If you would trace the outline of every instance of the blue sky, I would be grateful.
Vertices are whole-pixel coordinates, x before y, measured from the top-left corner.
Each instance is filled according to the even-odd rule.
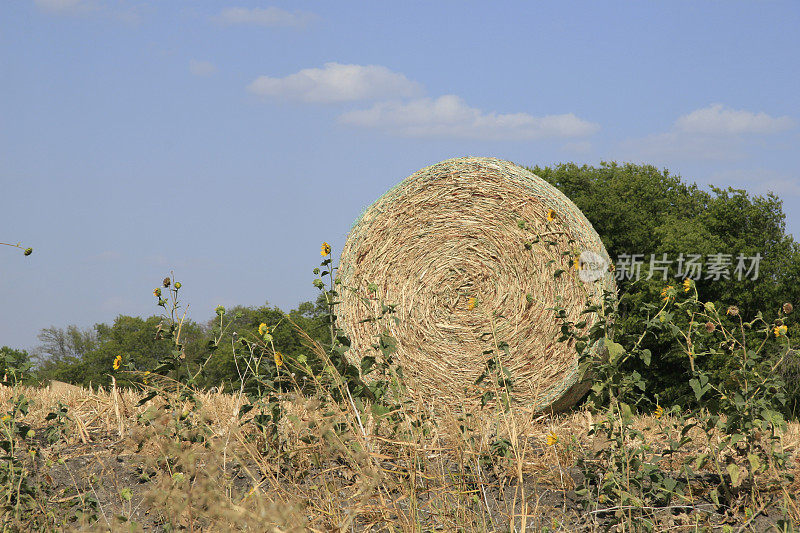
[[[34,246],[31,257],[0,246],[0,343],[30,349],[40,328],[112,321],[117,314],[148,315],[156,313],[151,290],[174,268],[193,319],[206,321],[216,305],[272,303],[286,309],[317,295],[311,284],[322,240],[340,251],[352,222],[365,207],[402,178],[429,164],[461,155],[494,156],[533,166],[568,161],[592,164],[610,160],[653,163],[698,184],[742,187],[758,195],[773,190],[784,200],[788,231],[800,236],[800,4],[794,1],[532,2],[254,2],[55,0],[16,0],[0,3],[0,240]]]

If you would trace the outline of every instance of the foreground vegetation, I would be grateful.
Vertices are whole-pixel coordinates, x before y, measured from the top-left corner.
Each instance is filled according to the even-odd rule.
[[[14,464],[5,469],[1,490],[4,530],[208,530],[302,531],[377,530],[512,531],[526,527],[538,531],[602,530],[613,523],[624,523],[628,508],[608,504],[595,486],[591,498],[579,489],[587,482],[581,463],[597,461],[598,454],[621,452],[616,444],[591,433],[604,416],[583,410],[553,418],[516,410],[512,414],[490,410],[468,418],[450,412],[416,427],[418,414],[404,412],[393,429],[381,423],[370,413],[358,413],[345,405],[290,393],[279,406],[285,413],[276,436],[278,447],[248,417],[237,417],[246,398],[237,394],[194,392],[192,400],[180,399],[187,391],[167,380],[149,383],[160,395],[139,406],[145,391],[101,389],[1,387],[0,399],[7,407],[26,397],[28,409],[2,421],[3,439],[13,443]],[[758,472],[758,497],[738,509],[716,505],[708,495],[718,481],[710,471],[702,469],[687,481],[692,493],[667,505],[636,508],[659,530],[691,531],[724,528],[765,531],[775,527],[790,531],[789,523],[800,519],[796,502],[788,496],[800,491],[797,482],[776,490],[765,488],[774,471]],[[628,427],[636,433],[636,446],[657,449],[683,437],[675,417],[654,414],[633,416]],[[691,454],[704,453],[720,441],[693,428],[693,443],[660,466],[665,475],[679,471],[676,465]],[[780,438],[780,450],[792,457],[786,467],[799,475],[800,425],[793,423]],[[626,529],[646,529],[628,521]],[[18,434],[22,425],[29,428],[23,437]]]

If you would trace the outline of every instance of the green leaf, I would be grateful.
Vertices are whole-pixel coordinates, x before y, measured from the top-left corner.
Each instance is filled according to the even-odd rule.
[[[732,463],[727,465],[726,469],[730,476],[733,487],[738,486],[739,482],[740,471],[739,466],[734,463]]]
[[[662,484],[665,489],[669,492],[673,492],[676,487],[678,482],[674,479],[670,477],[667,477],[663,479]]]
[[[372,371],[376,361],[375,357],[371,356],[364,356],[361,361],[361,370],[364,375],[368,374]]]
[[[153,398],[157,395],[157,392],[153,391],[152,391],[146,395],[141,399],[140,398],[139,402],[136,404],[140,406],[143,405]]]
[[[757,455],[750,453],[747,457],[750,464],[752,473],[754,474],[761,470],[761,464],[760,460]]]
[[[689,382],[690,386],[694,392],[697,400],[699,401],[705,393],[710,388],[707,384],[704,388],[698,379],[693,378]]]
[[[391,412],[391,409],[384,405],[375,403],[371,406],[371,410],[374,417],[378,419],[382,418]]]
[[[620,409],[622,417],[624,423],[629,423],[633,418],[633,413],[631,407],[626,403],[620,402]]]
[[[695,460],[694,468],[697,470],[701,469],[707,462],[709,455],[706,453],[700,453]]]
[[[621,344],[617,343],[606,337],[604,340],[604,344],[608,351],[609,355],[609,361],[613,363],[617,361],[619,357],[625,353],[625,349]]]

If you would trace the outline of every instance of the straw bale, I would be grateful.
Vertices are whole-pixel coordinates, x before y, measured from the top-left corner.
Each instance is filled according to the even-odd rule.
[[[486,367],[487,350],[495,350],[513,378],[512,397],[520,404],[537,410],[570,408],[589,388],[579,374],[575,346],[557,342],[559,327],[553,308],[560,302],[573,323],[588,318],[587,329],[596,317],[581,314],[588,296],[597,297],[604,289],[615,290],[607,253],[597,233],[579,209],[557,189],[522,167],[499,159],[466,157],[447,160],[414,173],[373,203],[354,224],[343,249],[338,274],[341,290],[340,323],[352,342],[347,356],[356,365],[365,355],[376,355],[373,346],[380,332],[386,330],[399,342],[396,356],[412,393],[433,404],[474,407],[487,384],[474,384]],[[380,315],[382,303],[395,304],[397,320],[369,320]],[[585,268],[585,258],[598,258],[600,264],[595,271],[574,269],[576,256]],[[496,349],[502,342],[508,343],[508,354]]]

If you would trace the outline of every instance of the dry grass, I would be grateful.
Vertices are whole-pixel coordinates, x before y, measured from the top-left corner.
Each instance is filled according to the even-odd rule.
[[[603,520],[582,510],[574,497],[576,459],[598,444],[588,437],[593,418],[584,410],[554,417],[518,410],[512,416],[497,412],[479,413],[469,419],[446,413],[415,428],[404,421],[419,420],[426,407],[417,405],[392,432],[364,414],[362,430],[350,412],[333,404],[323,405],[317,400],[294,396],[283,403],[284,416],[280,428],[280,447],[273,444],[252,424],[241,424],[237,414],[244,400],[236,395],[196,392],[202,406],[196,411],[165,408],[158,397],[140,406],[141,391],[56,388],[0,387],[0,399],[6,407],[13,395],[25,394],[33,404],[25,420],[41,434],[48,423],[44,419],[58,401],[67,406],[70,419],[63,437],[50,445],[35,439],[40,454],[28,466],[31,477],[44,485],[42,508],[53,514],[48,528],[121,529],[166,530],[168,526],[191,531],[255,530],[259,531],[444,530],[483,531],[532,529],[596,530]],[[664,526],[688,531],[723,519],[712,514],[697,512],[663,516]],[[784,436],[784,446],[796,455],[800,445],[800,425],[792,423]],[[643,416],[636,421],[636,427],[656,440],[655,426],[665,421]],[[509,443],[505,456],[495,446],[505,438]],[[555,445],[546,445],[548,434],[558,437]],[[92,512],[87,501],[98,501]]]

